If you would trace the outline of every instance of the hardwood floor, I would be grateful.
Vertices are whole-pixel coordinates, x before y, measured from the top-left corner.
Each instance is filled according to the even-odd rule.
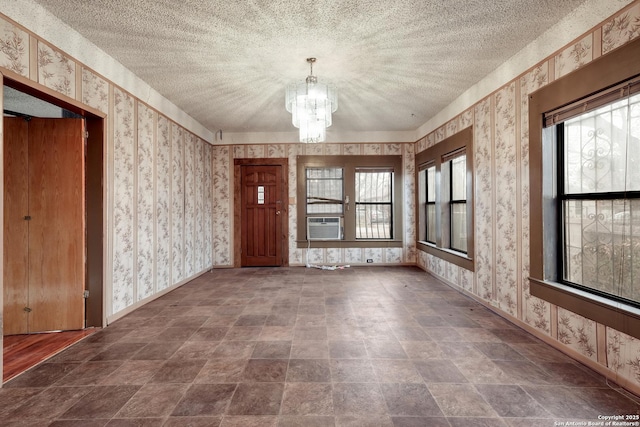
[[[7,381],[54,355],[87,336],[100,329],[90,328],[85,330],[42,333],[23,335],[12,335],[3,337],[3,382]]]

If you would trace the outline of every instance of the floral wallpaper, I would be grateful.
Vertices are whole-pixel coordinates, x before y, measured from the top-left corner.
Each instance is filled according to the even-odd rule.
[[[610,21],[606,22],[602,28],[602,54],[606,53],[640,36],[640,4],[636,3],[633,7],[617,15]]]
[[[219,146],[214,147],[214,217],[215,224],[214,241],[214,266],[233,266],[233,234],[229,218],[233,210],[233,198],[230,182],[230,174],[233,169],[233,158],[288,158],[289,200],[289,265],[322,264],[361,264],[372,258],[374,263],[390,264],[414,263],[416,258],[414,205],[415,183],[415,144],[402,143],[369,143],[367,144],[282,144]],[[391,155],[403,155],[404,203],[406,207],[403,220],[404,226],[403,234],[405,244],[404,248],[344,248],[305,249],[297,247],[297,220],[295,200],[297,196],[297,167],[296,159],[298,155]]]
[[[354,264],[363,263],[365,259],[363,255],[362,249],[358,248],[345,248],[344,251],[344,262],[347,264]]]
[[[596,333],[596,322],[585,318],[562,308],[558,308],[558,341],[565,345],[590,358],[596,361],[596,350],[597,346]]]
[[[387,264],[414,263],[502,311],[508,317],[521,321],[556,340],[558,345],[604,365],[620,379],[640,387],[640,341],[529,295],[529,208],[528,95],[540,87],[585,65],[600,54],[604,54],[640,36],[640,1],[636,1],[599,26],[495,91],[413,144],[278,144],[238,146],[211,146],[106,79],[98,70],[91,70],[47,42],[0,17],[0,67],[27,78],[106,114],[106,174],[108,235],[107,270],[107,318],[117,316],[136,303],[214,266],[223,267],[233,265],[233,158],[289,158],[289,264],[301,265],[305,262],[359,264],[369,258]],[[302,154],[347,155],[402,154],[407,189],[402,248],[332,248],[307,250],[296,248],[296,156]],[[474,127],[476,271],[469,271],[415,249],[415,223],[413,202],[415,154],[470,126]]]
[[[388,145],[382,146],[388,154],[403,154],[404,182],[404,190],[403,201],[404,207],[403,212],[404,216],[403,220],[404,232],[404,261],[408,263],[415,263],[416,259],[416,235],[415,198],[416,191],[415,176],[415,149],[414,145],[405,144],[403,153],[400,146],[394,145]],[[387,259],[386,263],[393,263],[392,259]]]
[[[558,78],[563,76],[574,70],[578,69],[589,62],[593,59],[593,35],[589,34],[572,46],[567,48],[555,56],[555,77]]]
[[[600,54],[604,54],[640,36],[640,1],[636,1],[596,28],[503,86],[495,89],[492,94],[480,100],[473,106],[420,138],[415,145],[418,153],[466,127],[474,125],[475,216],[475,272],[460,268],[434,256],[420,251],[415,259],[418,265],[451,284],[471,293],[509,318],[527,325],[557,341],[556,345],[593,363],[607,366],[619,383],[628,383],[640,389],[640,340],[634,338],[530,295],[529,275],[530,237],[528,95],[541,87],[585,65]]]
[[[157,138],[155,159],[156,171],[155,181],[156,191],[155,218],[156,227],[155,240],[156,249],[155,253],[156,269],[156,287],[159,291],[172,285],[171,272],[171,220],[170,214],[171,198],[171,170],[171,124],[166,117],[159,115],[157,122]]]
[[[64,95],[75,98],[75,82],[76,64],[73,60],[62,53],[50,47],[45,43],[38,41],[38,48],[37,58],[38,68],[38,82]]]
[[[606,332],[607,339],[606,346],[608,367],[614,372],[622,378],[626,378],[640,385],[640,341],[623,333],[607,327]]]
[[[204,217],[203,190],[204,168],[202,163],[196,160],[204,157],[203,150],[203,142],[194,136],[192,139],[194,143],[194,195],[195,199],[194,204],[195,211],[194,218],[194,251],[193,270],[192,274],[197,271],[201,271],[204,266],[203,262],[204,242]]]
[[[297,238],[297,224],[296,220],[297,216],[295,200],[297,196],[296,192],[297,188],[297,172],[295,167],[296,163],[296,157],[298,154],[298,145],[287,145],[286,150],[286,155],[288,159],[288,180],[289,186],[288,193],[289,197],[288,212],[289,236],[288,234],[289,248],[289,261],[290,265],[303,265],[305,261],[303,259],[303,251],[297,248],[296,240]]]
[[[495,195],[495,258],[494,262],[497,293],[496,297],[499,307],[514,317],[517,313],[517,263],[518,255],[516,214],[518,193],[517,188],[518,169],[516,137],[515,84],[511,83],[500,90],[495,95],[494,167],[495,173],[494,183]]]
[[[184,189],[185,193],[184,202],[184,275],[189,278],[195,271],[195,232],[196,202],[195,179],[195,146],[193,143],[193,136],[189,133],[185,133],[184,138]]]
[[[487,98],[476,105],[474,133],[474,167],[476,175],[474,184],[475,190],[475,200],[474,213],[475,219],[475,267],[478,278],[478,292],[480,297],[488,301],[494,301],[493,278],[494,254],[493,249],[493,212],[492,207],[493,193],[492,160],[493,154],[492,150],[491,107],[491,100]]]
[[[29,77],[29,60],[28,51],[29,37],[26,32],[6,21],[0,19],[0,66],[25,77]]]
[[[135,145],[134,122],[134,99],[127,93],[115,87],[112,123],[114,136],[113,141],[113,185],[114,189],[113,222],[113,289],[112,312],[115,313],[135,303],[134,290],[134,279],[135,275],[134,264],[135,255],[134,246],[134,209],[136,205],[134,195]]]
[[[211,268],[213,264],[213,147],[201,140],[203,147],[203,175],[202,179],[203,201],[203,228],[202,232],[203,236],[203,248],[202,269]]]
[[[106,80],[103,79],[96,74],[84,68],[82,70],[82,102],[104,113],[108,113],[109,99],[109,86]]]
[[[185,195],[184,172],[184,129],[172,126],[172,198],[171,196],[172,204],[171,212],[172,224],[172,279],[174,283],[181,281],[185,276],[184,269],[185,249],[184,251],[185,219]]]
[[[213,161],[213,147],[205,141],[186,131],[182,126],[159,114],[152,105],[145,104],[101,75],[99,70],[92,70],[45,41],[0,16],[0,71],[9,77],[14,73],[103,113],[105,117],[105,180],[106,202],[104,215],[107,231],[105,238],[105,302],[107,323],[125,314],[133,307],[148,300],[158,293],[211,268],[213,264]],[[192,239],[184,241],[187,227],[191,232]],[[190,246],[191,252],[185,253],[185,243]],[[184,185],[188,181],[190,188],[185,190]],[[4,316],[0,310],[0,325]],[[185,166],[185,152],[189,159]]]
[[[136,244],[137,250],[136,266],[137,270],[137,291],[136,302],[153,294],[155,290],[153,242],[154,232],[154,184],[153,180],[154,160],[154,112],[146,106],[138,104],[138,113],[137,164],[137,240]]]
[[[521,316],[526,323],[547,334],[550,334],[550,304],[530,295],[529,288],[529,267],[530,251],[529,247],[530,237],[530,214],[529,191],[529,135],[528,128],[529,94],[548,83],[548,61],[536,67],[520,78],[520,127],[521,131],[520,142],[520,156],[519,161],[521,166],[520,181],[521,206],[518,213],[522,219],[520,231],[521,266],[522,295],[524,299]]]
[[[232,203],[231,176],[232,172],[230,150],[229,146],[213,146],[213,153],[213,251],[213,265],[220,266],[232,266],[232,226],[231,221]]]
[[[444,278],[449,282],[459,286],[460,284],[460,272],[461,268],[454,264],[446,261],[442,263],[444,271]]]

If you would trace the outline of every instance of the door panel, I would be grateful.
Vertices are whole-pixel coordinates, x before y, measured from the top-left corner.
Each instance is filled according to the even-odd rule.
[[[79,119],[40,119],[4,118],[4,253],[3,266],[4,288],[4,320],[3,331],[5,335],[57,330],[82,329],[84,325],[85,230],[84,215],[84,154],[83,121]]]
[[[4,316],[3,333],[7,335],[12,334],[23,334],[28,332],[28,314],[25,309],[28,298],[28,224],[24,217],[28,212],[28,122],[21,118],[14,118],[4,117],[4,244],[3,276],[4,280]]]
[[[278,165],[259,166],[249,165],[242,165],[241,180],[242,238],[242,266],[283,266],[282,251],[282,199],[283,195],[282,176],[282,167]]]
[[[79,119],[34,119],[29,122],[29,213],[31,217],[29,224],[29,271],[31,319],[30,331],[41,331],[79,329],[84,328],[84,228],[84,152],[83,121]]]

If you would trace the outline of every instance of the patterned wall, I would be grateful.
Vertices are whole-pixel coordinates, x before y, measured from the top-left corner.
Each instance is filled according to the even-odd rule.
[[[114,88],[113,112],[110,116],[110,124],[113,130],[113,215],[111,228],[113,235],[113,261],[112,284],[113,299],[111,313],[116,313],[135,303],[134,282],[135,255],[134,240],[134,214],[136,205],[134,194],[135,162],[134,101],[132,97],[118,88]]]
[[[210,197],[213,186],[213,147],[101,76],[39,38],[0,16],[0,67],[41,84],[46,87],[106,114],[107,140],[106,144],[108,201],[105,218],[108,222],[108,239],[106,295],[107,318],[113,318],[135,304],[212,267],[213,204]]]
[[[409,143],[402,144],[285,144],[218,146],[214,147],[214,218],[215,224],[214,249],[214,266],[232,266],[234,262],[233,257],[233,186],[232,179],[234,158],[288,158],[289,176],[289,199],[294,202],[289,204],[289,262],[291,266],[310,264],[364,264],[366,259],[373,259],[374,264],[391,264],[414,263],[416,255],[414,213],[415,199],[415,165],[414,144]],[[315,248],[309,249],[297,247],[296,239],[297,233],[296,196],[297,181],[296,172],[296,159],[297,155],[403,155],[404,203],[405,208],[404,213],[403,248]]]
[[[526,73],[505,85],[486,98],[478,101],[475,106],[436,129],[417,142],[417,152],[422,151],[459,130],[474,124],[475,206],[475,272],[465,270],[429,254],[419,252],[416,262],[426,270],[469,292],[501,312],[530,326],[543,335],[551,337],[557,344],[607,368],[620,378],[636,387],[640,387],[640,341],[622,333],[530,295],[528,279],[529,273],[530,211],[529,198],[528,95],[539,88],[577,69],[599,56],[640,36],[640,1],[636,1],[615,16],[558,53],[533,67]]]
[[[74,59],[8,20],[0,17],[0,68],[36,82],[108,115],[107,165],[108,191],[107,316],[114,316],[138,302],[213,266],[233,266],[233,158],[285,157],[289,159],[289,222],[289,260],[291,265],[301,265],[307,260],[316,263],[359,263],[370,257],[380,264],[417,263],[424,268],[554,339],[560,344],[590,359],[602,363],[619,376],[640,385],[640,341],[531,296],[527,279],[529,267],[529,214],[528,113],[527,94],[640,35],[640,2],[636,1],[610,20],[508,84],[413,144],[352,144],[211,146]],[[346,155],[402,154],[403,158],[405,189],[404,243],[402,248],[354,248],[298,249],[295,242],[296,157],[300,154]],[[414,164],[415,154],[470,125],[474,125],[476,201],[475,208],[476,272],[467,271],[431,255],[416,251],[414,207]]]

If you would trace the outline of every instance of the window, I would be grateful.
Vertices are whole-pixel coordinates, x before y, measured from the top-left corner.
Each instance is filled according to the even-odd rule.
[[[355,202],[356,214],[356,239],[392,239],[393,209],[393,169],[357,168],[355,174],[355,190],[356,198]]]
[[[640,293],[638,287],[640,272],[640,100],[640,63],[635,58],[640,57],[640,38],[598,58],[583,67],[529,95],[530,189],[530,293],[534,296],[632,336],[640,339]]]
[[[358,247],[401,246],[402,240],[402,198],[402,156],[298,156],[298,179],[302,184],[298,189],[298,199],[307,201],[298,205],[298,230],[297,239],[300,247],[308,247],[307,224],[308,218],[324,218],[331,217],[333,222],[338,218],[343,229],[339,241],[311,241],[312,247]]]
[[[418,175],[418,207],[419,239],[418,248],[473,271],[473,253],[472,217],[473,205],[469,197],[472,193],[472,128],[467,128],[417,155],[416,159]]]
[[[344,209],[343,201],[344,199],[343,168],[310,168],[306,169],[306,214],[342,214]]]
[[[430,166],[425,169],[424,173],[425,183],[424,188],[426,189],[425,200],[426,207],[425,210],[426,236],[425,240],[430,243],[435,244],[436,242],[436,196],[435,191],[436,185],[435,181],[436,171],[436,166]]]
[[[640,300],[640,93],[557,124],[557,137],[561,169],[558,187],[558,209],[561,213],[562,245],[562,279],[568,283],[581,286],[616,297],[636,302]]]
[[[465,253],[467,252],[467,231],[466,226],[467,222],[466,189],[466,154],[457,152],[451,159],[447,161],[446,168],[448,171],[448,176],[449,192],[448,196],[449,206],[449,235],[450,249]]]

